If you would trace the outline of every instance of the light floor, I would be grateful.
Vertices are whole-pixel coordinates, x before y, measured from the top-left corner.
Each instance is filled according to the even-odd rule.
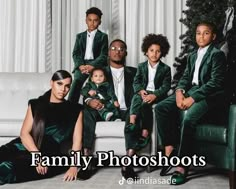
[[[111,167],[113,168],[102,168],[97,171],[89,180],[83,181],[79,180],[67,183],[62,181],[62,175],[57,176],[53,178],[17,184],[7,184],[0,187],[2,189],[45,189],[93,189],[118,189],[123,188],[127,189],[140,188],[150,189],[155,188],[174,189],[172,188],[183,189],[208,189],[212,188],[217,189],[229,189],[229,183],[227,175],[213,169],[211,167],[198,169],[194,168],[189,174],[191,176],[188,176],[189,180],[183,185],[177,186],[172,186],[167,184],[168,180],[170,176],[160,177],[159,175],[160,169],[155,170],[150,173],[148,173],[144,170],[140,168],[136,169],[141,179],[135,183],[131,181],[123,181],[120,172],[120,168]]]

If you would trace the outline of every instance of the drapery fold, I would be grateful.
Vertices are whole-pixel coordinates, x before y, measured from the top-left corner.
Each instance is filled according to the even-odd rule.
[[[1,11],[0,22],[1,27],[0,40],[1,45],[0,52],[0,71],[7,72],[45,72],[45,55],[46,47],[45,49],[46,37],[46,22],[47,16],[46,12],[47,8],[47,0],[5,0],[0,0],[0,13]]]
[[[169,54],[163,61],[172,66],[174,59],[179,53],[181,49],[181,42],[178,38],[183,31],[183,27],[178,20],[182,17],[182,11],[186,0],[172,1],[174,0],[107,0],[39,0],[0,0],[0,72],[53,72],[59,69],[64,69],[71,71],[73,67],[72,53],[75,41],[76,34],[86,30],[85,18],[86,18],[85,12],[89,7],[96,6],[103,11],[102,22],[99,29],[107,33],[109,37],[109,42],[116,38],[122,39],[127,42],[128,48],[127,65],[136,67],[138,63],[144,61],[145,57],[141,51],[142,38],[149,33],[160,33],[168,37],[171,47]]]

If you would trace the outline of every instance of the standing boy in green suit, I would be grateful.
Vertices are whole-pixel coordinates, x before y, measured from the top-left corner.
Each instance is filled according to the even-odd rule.
[[[102,67],[107,65],[108,41],[108,36],[104,33],[97,29],[101,23],[101,18],[102,14],[101,10],[95,7],[92,7],[86,11],[86,23],[88,28],[87,31],[77,34],[73,52],[74,67],[73,72],[74,74],[74,78],[69,96],[69,100],[77,103],[79,99],[80,95],[80,91],[86,79],[88,78],[89,74],[93,68]]]
[[[196,42],[198,46],[198,49],[189,54],[187,61],[187,65],[183,75],[178,83],[177,87],[174,94],[158,104],[157,105],[155,110],[156,114],[157,125],[163,144],[165,147],[165,155],[170,157],[177,143],[176,137],[177,123],[172,121],[179,117],[178,116],[180,110],[187,110],[187,111],[181,123],[181,137],[178,155],[181,158],[186,155],[191,156],[194,151],[193,139],[195,131],[195,127],[199,120],[210,110],[221,105],[224,101],[224,79],[226,67],[226,59],[223,52],[216,48],[212,44],[216,37],[215,27],[212,23],[202,22],[196,26]],[[181,165],[179,165],[171,178],[171,184],[182,184],[186,181],[186,177],[188,168]],[[162,175],[164,175],[166,171],[161,171]]]
[[[160,34],[159,35],[153,34],[149,34],[143,39],[142,50],[145,56],[147,56],[148,60],[144,62],[139,64],[136,75],[134,79],[133,87],[135,94],[132,99],[130,110],[129,122],[126,123],[125,130],[125,135],[127,155],[129,156],[133,156],[137,150],[144,147],[148,144],[153,124],[152,121],[153,120],[152,105],[162,100],[167,97],[167,93],[171,86],[171,71],[170,67],[162,62],[161,58],[167,56],[170,46],[166,37]],[[132,167],[123,167],[121,173],[122,171],[122,176],[126,179],[131,178],[135,179],[137,176]],[[141,123],[141,130],[137,124],[137,119],[139,119]]]

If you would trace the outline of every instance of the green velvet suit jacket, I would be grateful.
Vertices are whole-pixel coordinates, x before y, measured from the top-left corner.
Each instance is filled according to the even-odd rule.
[[[212,97],[216,96],[221,93],[224,93],[224,82],[226,67],[226,59],[224,53],[220,50],[216,48],[212,45],[210,45],[207,51],[202,60],[199,70],[199,77],[198,75],[199,82],[199,86],[195,91],[191,92],[190,96],[197,102],[212,96]],[[196,50],[191,53],[188,56],[186,68],[183,75],[178,83],[176,89],[183,89],[187,92],[191,89],[192,85],[193,76],[195,67],[195,63],[197,58],[197,50]]]
[[[132,98],[134,94],[134,91],[132,86],[133,82],[136,72],[137,69],[133,67],[124,66],[124,72],[125,88],[125,102],[128,109],[130,107]],[[114,87],[114,85],[111,71],[110,66],[108,66],[105,68],[107,75],[107,81],[109,82],[115,92]]]
[[[156,74],[154,80],[155,89],[154,93],[157,97],[159,101],[160,100],[166,97],[167,97],[167,93],[170,89],[171,85],[171,70],[169,66],[160,61],[160,62],[157,68]],[[148,61],[146,61],[144,62],[139,64],[135,78],[133,84],[134,92],[137,93],[141,90],[146,90],[146,88],[148,84]]]
[[[79,66],[87,64],[91,65],[95,67],[103,67],[107,65],[108,45],[108,35],[104,33],[99,30],[97,30],[97,31],[94,38],[93,45],[93,51],[94,59],[92,60],[84,60],[85,53],[86,51],[87,31],[77,34],[76,39],[76,40],[73,51],[74,68],[73,72],[74,72],[76,68],[77,70]]]

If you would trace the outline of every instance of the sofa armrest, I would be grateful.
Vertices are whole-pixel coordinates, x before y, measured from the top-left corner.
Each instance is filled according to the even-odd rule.
[[[234,151],[234,155],[235,157],[236,143],[236,104],[234,104],[230,106],[229,112],[228,129],[228,140],[227,138],[228,142],[229,150]],[[234,157],[233,157],[234,159],[236,158]]]

